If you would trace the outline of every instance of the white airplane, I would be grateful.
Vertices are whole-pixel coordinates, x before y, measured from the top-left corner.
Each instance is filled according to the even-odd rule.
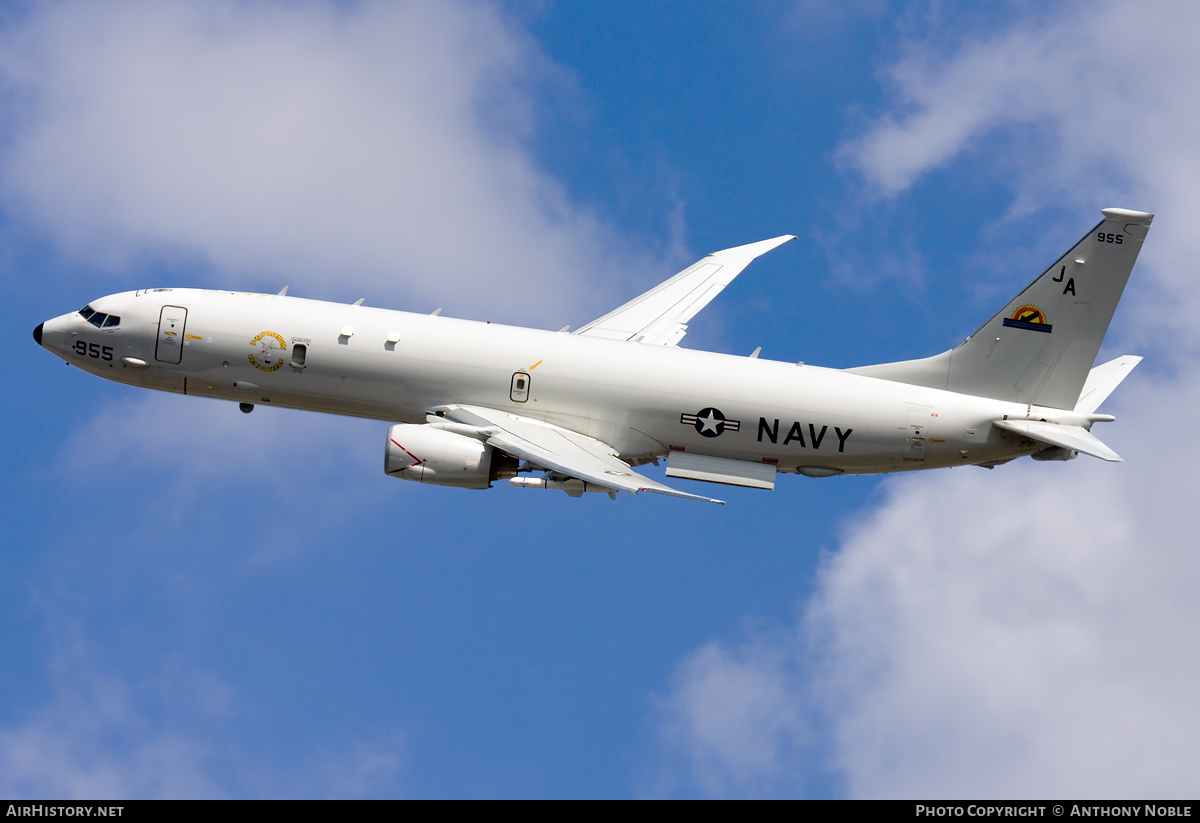
[[[841,370],[720,354],[677,348],[690,320],[755,258],[794,237],[786,236],[716,252],[635,299],[569,334],[424,315],[287,297],[211,290],[157,288],[106,296],[36,327],[33,339],[68,362],[105,379],[147,388],[236,401],[245,413],[265,404],[393,421],[386,438],[385,472],[393,478],[480,490],[503,478],[520,487],[582,492],[649,492],[722,503],[672,488],[631,469],[666,458],[666,476],[771,490],[779,472],[817,477],[969,465],[991,467],[1028,454],[1038,460],[1070,460],[1080,452],[1114,462],[1122,459],[1091,433],[1093,423],[1115,419],[1095,410],[1142,358],[1128,355],[1091,367],[1152,220],[1153,214],[1105,208],[1103,221],[959,346],[930,358]]]

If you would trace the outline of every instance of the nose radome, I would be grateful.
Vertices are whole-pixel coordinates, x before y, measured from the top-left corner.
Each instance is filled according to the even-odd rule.
[[[33,336],[36,343],[40,346],[42,339],[42,334],[44,323],[38,325],[33,332]]]

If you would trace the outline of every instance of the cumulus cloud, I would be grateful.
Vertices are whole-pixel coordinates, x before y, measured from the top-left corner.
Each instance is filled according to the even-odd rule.
[[[1096,461],[1050,469],[1026,462],[988,473],[962,469],[909,482],[894,481],[883,506],[849,536],[828,566],[806,627],[821,644],[820,686],[835,722],[836,758],[856,796],[1003,796],[1186,797],[1200,789],[1200,712],[1190,694],[1200,670],[1200,642],[1192,629],[1200,615],[1189,585],[1200,572],[1191,536],[1200,525],[1194,508],[1178,505],[1175,489],[1200,454],[1196,438],[1179,439],[1169,454],[1145,437],[1129,436],[1126,451],[1132,462],[1117,471]],[[1172,416],[1170,404],[1148,409],[1127,404],[1122,424],[1139,432],[1155,431]],[[1196,383],[1156,393],[1156,400],[1194,403],[1200,393]]]
[[[1200,568],[1193,544],[1199,517],[1183,492],[1200,456],[1200,439],[1179,415],[1200,401],[1199,335],[1190,321],[1200,297],[1189,263],[1198,249],[1189,227],[1200,214],[1192,193],[1200,182],[1193,146],[1200,135],[1200,96],[1191,80],[1200,68],[1200,57],[1184,33],[1194,27],[1194,8],[1176,3],[1133,7],[1112,3],[1077,7],[1037,29],[1019,23],[996,34],[968,40],[948,56],[916,46],[892,71],[896,107],[844,148],[843,157],[879,189],[898,197],[916,181],[985,144],[996,161],[1012,163],[1016,209],[1058,193],[1074,204],[1119,195],[1123,204],[1160,211],[1130,289],[1136,321],[1123,336],[1159,351],[1167,363],[1129,380],[1108,406],[1121,420],[1096,430],[1130,461],[1117,467],[1085,458],[1061,466],[1019,462],[988,472],[968,468],[889,480],[879,506],[864,512],[823,568],[819,588],[788,638],[750,657],[707,646],[696,654],[720,664],[697,674],[694,658],[680,664],[674,703],[710,681],[736,676],[750,683],[775,676],[784,666],[804,674],[774,700],[781,711],[827,720],[831,737],[825,755],[852,796],[990,796],[1189,797],[1200,789],[1200,711],[1192,695],[1200,670],[1199,607],[1191,590]],[[772,753],[784,747],[773,744],[721,766],[720,779],[693,776],[693,786],[733,794],[789,767],[793,785],[802,785],[805,770]],[[664,726],[665,739],[677,740],[679,722],[700,733],[710,713],[676,711]],[[747,716],[744,737],[782,733],[799,746],[798,733]],[[711,771],[714,761],[675,743],[674,757]],[[1028,126],[1038,151],[1030,156]]]
[[[788,637],[731,649],[709,643],[679,666],[661,730],[675,770],[671,785],[718,796],[802,792],[817,768],[832,767],[852,797],[1190,797],[1200,790],[1200,712],[1192,692],[1200,671],[1199,605],[1190,591],[1200,572],[1194,541],[1200,515],[1179,496],[1179,481],[1200,458],[1200,441],[1177,436],[1168,450],[1151,433],[1173,430],[1174,411],[1200,402],[1200,374],[1182,383],[1138,386],[1154,405],[1129,400],[1116,409],[1123,432],[1111,439],[1130,461],[1118,467],[1083,458],[1068,465],[1014,464],[989,472],[968,468],[888,481],[882,504],[853,528],[823,568],[818,592]],[[823,764],[809,728],[819,716],[831,735]]]
[[[602,221],[571,203],[556,180],[538,168],[529,151],[537,86],[561,72],[491,5],[460,2],[426,3],[120,2],[39,4],[10,17],[0,36],[0,82],[6,123],[0,155],[0,202],[11,217],[50,238],[58,248],[117,270],[137,264],[190,262],[225,287],[265,281],[320,295],[349,287],[381,300],[454,301],[454,311],[518,320],[574,318],[589,308],[589,283],[619,282],[652,261],[627,249]]]

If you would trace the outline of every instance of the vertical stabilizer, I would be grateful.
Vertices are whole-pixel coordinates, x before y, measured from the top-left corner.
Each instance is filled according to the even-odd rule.
[[[1153,214],[1112,208],[1103,210],[1104,220],[958,347],[931,358],[850,369],[852,373],[1001,400],[1028,403],[1062,409],[1074,409],[1153,218]]]

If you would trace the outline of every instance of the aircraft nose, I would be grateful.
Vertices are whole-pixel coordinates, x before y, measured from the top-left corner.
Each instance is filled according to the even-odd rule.
[[[42,339],[42,334],[44,323],[42,323],[35,328],[33,332],[33,336],[36,343],[40,346]]]

